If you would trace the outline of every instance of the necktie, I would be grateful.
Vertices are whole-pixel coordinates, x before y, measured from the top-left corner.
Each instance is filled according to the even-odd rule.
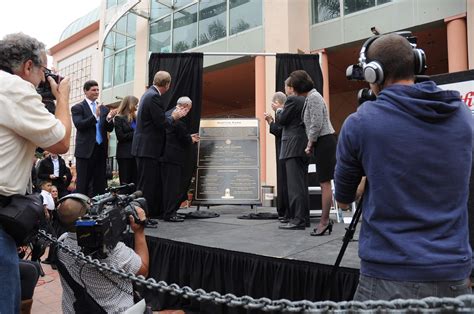
[[[100,145],[103,141],[102,136],[100,130],[100,114],[99,114],[96,124],[96,143]],[[93,112],[94,116],[96,112],[96,101],[92,102]]]

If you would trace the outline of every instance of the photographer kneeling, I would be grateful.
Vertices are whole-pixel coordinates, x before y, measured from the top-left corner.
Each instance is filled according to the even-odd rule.
[[[117,275],[100,271],[93,266],[82,261],[77,260],[67,253],[59,249],[57,265],[61,276],[61,283],[63,288],[62,307],[64,313],[114,313],[123,312],[134,305],[132,282]],[[109,253],[107,257],[100,261],[112,267],[138,275],[148,276],[149,256],[143,225],[135,223],[134,219],[130,216],[130,226],[134,233],[134,250],[126,246],[123,242],[119,242]],[[77,241],[75,225],[76,220],[86,214],[89,208],[87,197],[82,195],[83,199],[73,196],[62,201],[58,209],[59,222],[69,231],[58,239],[74,250],[80,250]],[[135,207],[138,216],[141,221],[147,220],[143,208]]]

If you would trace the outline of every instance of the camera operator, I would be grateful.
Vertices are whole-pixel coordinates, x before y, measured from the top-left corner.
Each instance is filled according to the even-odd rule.
[[[471,113],[461,100],[458,92],[440,90],[432,80],[415,84],[415,74],[419,74],[424,62],[419,49],[414,49],[407,39],[397,34],[389,34],[369,39],[361,51],[361,61],[365,51],[367,58],[363,65],[364,78],[377,96],[377,100],[364,102],[357,111],[347,118],[340,133],[337,149],[337,162],[335,180],[336,199],[341,207],[345,207],[354,200],[357,188],[362,176],[366,175],[367,179],[362,206],[362,223],[359,239],[359,255],[361,259],[360,279],[354,300],[390,300],[398,298],[451,297],[470,293],[471,251],[468,240],[467,198],[472,154],[473,127]]]
[[[93,266],[77,260],[67,253],[57,250],[57,264],[61,277],[61,283],[63,288],[62,307],[64,313],[120,313],[133,306],[133,289],[132,282],[114,274],[101,272]],[[149,256],[143,225],[137,224],[130,215],[130,226],[134,233],[134,251],[122,242],[118,242],[105,259],[100,260],[108,265],[137,275],[148,276]],[[78,218],[85,215],[88,209],[87,202],[79,198],[74,198],[74,193],[71,197],[61,202],[57,211],[59,220],[68,232],[62,235],[59,240],[73,249],[79,250],[76,232],[75,223]],[[140,221],[147,220],[143,208],[135,207]]]
[[[31,161],[37,146],[41,147],[55,153],[66,153],[69,148],[71,126],[68,101],[69,97],[69,79],[64,79],[59,85],[51,78],[47,77],[57,101],[57,108],[55,116],[48,112],[35,88],[44,80],[47,62],[47,58],[44,44],[33,38],[22,33],[18,33],[5,36],[0,42],[0,103],[2,107],[2,114],[0,118],[0,209],[10,204],[10,196],[17,194],[25,194],[27,186],[31,173]],[[0,302],[0,312],[5,313],[15,313],[19,312],[20,296],[20,282],[17,249],[13,238],[5,232],[4,226],[0,226]]]

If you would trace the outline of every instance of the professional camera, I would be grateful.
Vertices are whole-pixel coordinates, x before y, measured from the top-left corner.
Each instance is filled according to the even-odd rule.
[[[49,112],[53,114],[55,113],[55,105],[54,103],[55,97],[52,92],[50,84],[47,77],[51,77],[58,85],[64,77],[61,76],[53,73],[49,70],[45,70],[45,81],[40,83],[36,90],[38,94],[40,94],[42,98],[42,101],[45,105]]]
[[[107,193],[95,197],[91,199],[91,206],[87,214],[77,220],[75,224],[78,244],[85,255],[93,255],[99,258],[105,258],[120,240],[127,229],[129,222],[129,216],[133,215],[136,224],[145,224],[139,218],[137,213],[135,207],[142,207],[146,212],[146,200],[142,197],[142,191],[137,191],[131,194],[118,194],[123,190],[133,188],[130,184],[113,188],[109,188]]]

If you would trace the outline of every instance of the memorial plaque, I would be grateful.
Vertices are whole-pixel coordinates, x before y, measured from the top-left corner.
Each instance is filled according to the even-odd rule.
[[[198,165],[196,176],[195,203],[211,205],[226,204],[260,204],[260,175],[259,138],[258,119],[202,119],[200,125],[200,138],[198,156]]]

